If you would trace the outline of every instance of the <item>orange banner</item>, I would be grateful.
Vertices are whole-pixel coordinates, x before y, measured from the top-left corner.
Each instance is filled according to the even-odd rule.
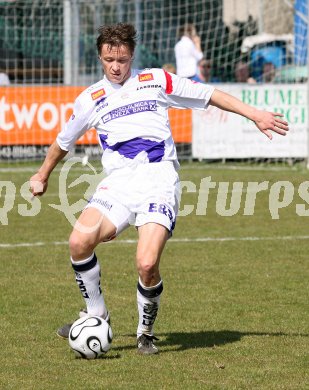
[[[175,143],[192,143],[192,111],[188,109],[183,110],[170,108],[169,111],[169,116],[170,122],[173,138]]]
[[[71,115],[73,111],[73,104],[75,99],[85,87],[49,86],[18,86],[14,87],[0,87],[0,145],[50,145]],[[191,110],[183,110],[169,109],[169,115],[173,136],[176,143],[191,143],[192,139],[192,115]],[[92,145],[97,143],[96,131],[93,128],[77,141],[78,144]]]

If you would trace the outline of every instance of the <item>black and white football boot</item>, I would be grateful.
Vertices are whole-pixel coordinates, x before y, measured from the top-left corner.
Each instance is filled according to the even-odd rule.
[[[62,338],[68,339],[70,330],[73,323],[73,322],[64,325],[57,330],[57,335]],[[88,315],[87,310],[88,309],[81,309],[79,313],[79,317],[81,318],[86,316]],[[110,325],[110,316],[108,311],[105,321]]]
[[[143,334],[137,338],[137,350],[138,354],[144,355],[148,355],[155,354],[159,352],[158,348],[154,345],[153,340],[159,340],[157,337],[144,334]]]

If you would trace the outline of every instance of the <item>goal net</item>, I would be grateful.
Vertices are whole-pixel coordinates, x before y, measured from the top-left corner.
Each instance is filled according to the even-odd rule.
[[[250,138],[253,131],[246,121],[235,120],[235,116],[226,116],[216,110],[209,110],[205,113],[171,109],[169,113],[173,135],[177,146],[179,159],[265,159],[306,158],[308,118],[307,107],[308,53],[308,0],[184,0],[12,0],[0,2],[0,160],[38,159],[43,157],[48,147],[71,114],[75,97],[87,86],[102,78],[102,70],[97,57],[95,42],[98,26],[123,21],[133,23],[138,30],[139,42],[135,57],[135,66],[140,68],[151,67],[176,66],[174,47],[179,39],[179,28],[187,23],[194,24],[201,41],[204,62],[197,69],[208,82],[237,96],[244,101],[260,108],[281,110],[296,130],[294,149],[290,150],[290,144],[280,144],[275,153],[271,153]],[[100,156],[95,130],[90,130],[78,143],[76,150],[94,156]],[[242,129],[233,137],[235,126]],[[243,146],[248,134],[248,144]]]

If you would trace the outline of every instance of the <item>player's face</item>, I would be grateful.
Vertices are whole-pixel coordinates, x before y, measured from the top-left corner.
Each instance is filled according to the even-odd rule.
[[[132,54],[129,48],[123,45],[119,46],[112,46],[112,47],[107,44],[103,44],[100,57],[104,72],[107,78],[110,82],[122,85],[130,76],[131,72],[131,66],[133,58]]]

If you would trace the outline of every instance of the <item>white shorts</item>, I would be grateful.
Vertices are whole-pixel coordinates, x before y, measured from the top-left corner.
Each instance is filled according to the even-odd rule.
[[[117,230],[116,236],[130,225],[138,227],[150,222],[158,223],[166,227],[171,234],[174,228],[180,200],[180,188],[178,175],[171,161],[162,161],[164,162],[141,164],[134,168],[124,168],[114,171],[108,176],[101,181],[86,208],[93,207],[99,210],[103,214],[115,225]]]

